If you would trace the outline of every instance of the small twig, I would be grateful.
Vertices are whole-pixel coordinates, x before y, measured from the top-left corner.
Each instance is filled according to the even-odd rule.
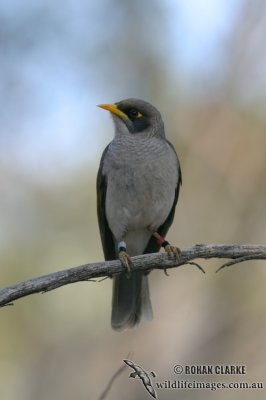
[[[223,269],[230,266],[241,263],[242,262],[250,260],[255,260],[258,258],[254,258],[254,255],[250,255],[249,257],[248,255],[246,256],[240,257],[232,260],[226,263],[225,263],[216,270],[216,274],[217,273]]]
[[[112,386],[114,382],[118,377],[118,376],[122,374],[123,371],[127,369],[127,365],[125,364],[119,368],[111,378],[108,383],[105,389],[98,399],[96,400],[104,400],[106,397]]]
[[[99,283],[109,278],[107,275],[106,277],[104,277],[98,280],[97,282]]]
[[[188,262],[187,264],[193,265],[197,267],[199,269],[205,274],[205,271],[198,263],[194,262]]]

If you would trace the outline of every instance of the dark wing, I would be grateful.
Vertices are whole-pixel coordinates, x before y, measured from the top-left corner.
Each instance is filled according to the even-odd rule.
[[[107,178],[103,174],[103,161],[108,149],[109,144],[105,149],[102,155],[98,172],[97,177],[97,208],[98,222],[102,244],[103,249],[105,258],[105,260],[113,260],[116,258],[115,249],[115,245],[113,236],[108,224],[106,216],[105,207],[106,196],[107,184]]]
[[[147,374],[145,370],[143,368],[129,360],[126,359],[122,360],[129,366],[133,369],[140,374],[141,373]]]
[[[152,384],[148,385],[145,385],[145,387],[146,389],[153,398],[157,399],[157,394]]]
[[[182,176],[181,172],[180,165],[177,155],[176,155],[177,161],[178,176],[178,180],[177,185],[175,191],[175,196],[173,204],[170,212],[164,223],[157,229],[157,231],[161,236],[165,237],[169,229],[172,224],[174,218],[176,205],[178,200],[180,187],[182,183]],[[158,244],[156,239],[152,236],[151,237],[145,249],[144,254],[156,252],[160,250],[160,246]],[[176,154],[176,152],[172,144],[168,141],[167,142],[174,152]]]
[[[131,361],[126,359],[122,360],[129,366],[137,372],[139,367],[140,366],[138,366]]]

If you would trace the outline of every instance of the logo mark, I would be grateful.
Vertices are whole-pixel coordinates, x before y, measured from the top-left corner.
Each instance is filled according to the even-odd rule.
[[[156,376],[154,372],[149,372],[151,373],[146,372],[143,368],[129,360],[125,359],[123,361],[130,367],[135,371],[131,372],[129,376],[130,378],[141,379],[142,382],[144,386],[150,395],[155,399],[157,399],[157,394],[153,385],[151,378]]]

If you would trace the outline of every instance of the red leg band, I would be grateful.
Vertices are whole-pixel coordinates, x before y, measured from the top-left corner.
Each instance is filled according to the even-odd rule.
[[[165,237],[164,239],[162,236],[160,236],[156,239],[158,244],[159,246],[160,244],[160,248],[165,241]]]

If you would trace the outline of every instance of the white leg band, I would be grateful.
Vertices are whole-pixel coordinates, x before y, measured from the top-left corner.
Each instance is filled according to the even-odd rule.
[[[123,241],[122,241],[118,243],[118,251],[121,251],[123,249],[124,250],[125,249],[126,251],[126,243]]]

